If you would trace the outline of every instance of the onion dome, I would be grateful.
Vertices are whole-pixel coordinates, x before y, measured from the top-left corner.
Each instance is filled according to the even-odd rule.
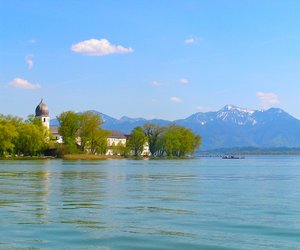
[[[41,101],[37,107],[36,106],[35,115],[36,117],[43,116],[49,116],[49,110],[47,106],[43,101],[43,99],[41,99]]]

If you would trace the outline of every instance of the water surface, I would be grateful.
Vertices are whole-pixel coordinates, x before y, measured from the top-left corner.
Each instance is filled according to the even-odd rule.
[[[300,156],[250,156],[243,160],[223,160],[219,158],[206,158],[191,160],[136,161],[132,160],[78,161],[48,160],[42,161],[0,161],[0,249],[300,249]]]

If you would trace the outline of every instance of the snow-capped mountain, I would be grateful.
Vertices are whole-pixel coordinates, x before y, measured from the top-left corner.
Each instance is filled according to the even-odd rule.
[[[216,112],[197,113],[185,119],[177,120],[176,123],[192,129],[198,134],[202,135],[203,139],[202,145],[204,149],[220,148],[225,147],[244,147],[248,146],[261,147],[296,147],[300,146],[300,121],[290,115],[281,109],[273,108],[266,110],[254,110],[242,108],[232,105],[228,105]]]
[[[300,121],[290,115],[281,109],[275,108],[271,108],[267,110],[255,110],[239,107],[232,105],[228,105],[215,112],[198,112],[184,119],[176,120],[173,122],[191,129],[196,133],[202,136],[202,149],[207,149],[239,147],[246,147],[250,146],[259,147],[300,147]],[[149,120],[142,118],[130,118],[125,116],[120,119],[117,119],[96,111],[91,111],[102,116],[104,123],[102,128],[112,130],[118,130],[124,133],[130,133],[133,128],[137,126],[142,126],[146,123],[153,123],[161,125],[166,125],[171,123],[172,121],[157,119]],[[53,119],[51,123],[56,122]]]

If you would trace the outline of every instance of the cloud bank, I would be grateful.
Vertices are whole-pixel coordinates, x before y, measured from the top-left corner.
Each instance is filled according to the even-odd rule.
[[[279,104],[279,101],[278,96],[274,93],[267,93],[259,91],[259,92],[256,93],[256,95],[259,99],[261,103],[262,108],[268,108],[274,105]]]
[[[39,89],[40,87],[40,85],[39,84],[31,83],[26,80],[19,78],[15,78],[9,83],[9,87],[10,86],[14,88],[23,89]]]
[[[79,53],[90,56],[103,56],[111,54],[121,54],[132,53],[133,49],[129,47],[129,48],[124,47],[120,45],[114,45],[110,43],[107,39],[90,39],[75,44],[71,46],[71,50],[76,53]]]

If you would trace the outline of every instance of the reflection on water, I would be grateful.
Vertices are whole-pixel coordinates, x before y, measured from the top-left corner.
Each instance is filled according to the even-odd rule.
[[[207,249],[295,249],[300,248],[300,177],[300,157],[286,157],[250,157],[242,161],[227,161],[212,158],[182,161],[142,161],[120,160],[96,161],[0,161],[0,248],[11,248],[98,249]]]

